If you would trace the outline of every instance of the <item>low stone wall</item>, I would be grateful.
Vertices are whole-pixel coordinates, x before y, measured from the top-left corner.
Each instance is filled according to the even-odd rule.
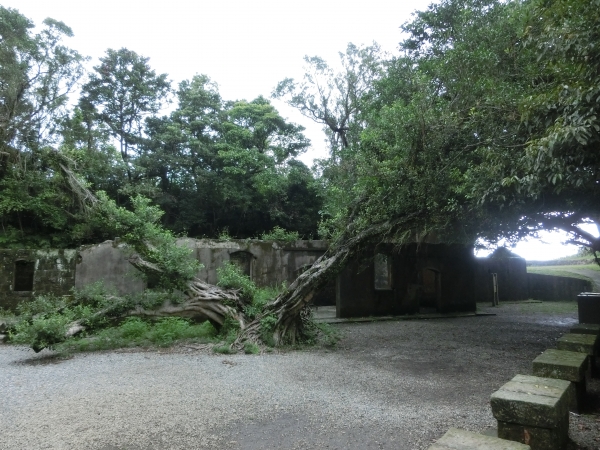
[[[592,290],[591,282],[584,280],[574,278],[558,276],[539,274],[527,273],[527,282],[529,298],[538,300],[557,301],[564,300],[575,301],[579,293],[584,292],[588,292]]]
[[[227,261],[231,261],[239,265],[246,274],[250,276],[258,286],[267,286],[278,285],[284,282],[291,282],[327,250],[327,241],[301,240],[289,243],[277,241],[243,240],[216,241],[207,239],[198,240],[194,239],[181,239],[178,244],[188,246],[192,251],[192,255],[204,266],[197,276],[211,284],[217,283],[217,268]]]
[[[68,295],[73,287],[80,289],[95,282],[101,281],[121,295],[140,292],[146,288],[146,282],[128,261],[130,253],[126,245],[110,240],[100,244],[84,246],[77,250],[0,250],[0,307],[14,309],[19,302],[30,298],[37,293],[52,293],[58,295]],[[199,278],[212,284],[217,283],[217,269],[229,260],[236,264],[260,286],[280,285],[284,282],[290,283],[327,250],[327,242],[302,240],[289,243],[276,241],[242,240],[216,241],[183,238],[178,243],[190,248],[190,257],[197,259],[204,266],[198,273]],[[335,304],[335,283],[333,280],[314,300],[316,305]]]

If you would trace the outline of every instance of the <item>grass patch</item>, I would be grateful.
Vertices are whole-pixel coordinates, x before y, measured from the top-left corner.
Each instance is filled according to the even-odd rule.
[[[591,280],[587,277],[580,274],[561,269],[551,269],[548,267],[536,267],[531,270],[528,267],[528,273],[539,274],[553,276],[557,276],[571,278],[579,279],[589,281]]]
[[[587,264],[583,265],[571,265],[549,266],[527,266],[527,273],[535,273],[551,275],[564,276],[568,276],[574,278],[578,278],[583,277],[576,272],[579,269],[584,269],[589,270],[600,271],[600,267],[596,264]],[[562,275],[563,273],[568,275]]]
[[[546,301],[541,303],[524,303],[518,305],[520,312],[529,313],[534,313],[553,315],[560,315],[576,313],[577,311],[577,302],[573,301],[554,301],[550,302]]]
[[[223,354],[231,354],[236,353],[235,350],[232,350],[231,346],[227,344],[222,344],[224,345],[220,345],[213,347],[213,351],[216,353]]]
[[[256,344],[250,342],[246,342],[244,346],[244,352],[247,354],[259,354],[260,352],[260,347]]]
[[[139,318],[128,318],[118,326],[102,330],[93,335],[68,340],[56,346],[56,351],[65,353],[76,352],[106,350],[119,348],[156,346],[161,347],[166,347],[183,340],[203,343],[216,342],[217,330],[207,321],[201,324],[193,324],[185,319],[170,317],[160,319],[154,322],[147,321]]]
[[[342,339],[342,334],[340,330],[330,324],[326,323],[316,323],[315,325],[318,330],[318,337],[322,344],[326,346],[334,346]]]

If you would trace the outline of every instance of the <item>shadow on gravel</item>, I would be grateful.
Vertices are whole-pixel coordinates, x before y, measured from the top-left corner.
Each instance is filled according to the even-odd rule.
[[[11,365],[22,366],[22,365],[29,366],[57,365],[74,357],[71,355],[60,354],[48,352],[42,354],[36,355],[26,358],[17,360],[10,363]]]

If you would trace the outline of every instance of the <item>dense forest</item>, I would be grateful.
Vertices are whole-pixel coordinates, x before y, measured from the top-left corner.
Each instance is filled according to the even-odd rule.
[[[84,58],[65,44],[72,31],[65,25],[49,18],[36,35],[31,22],[15,10],[0,8],[0,134],[0,246],[65,246],[123,234],[139,253],[134,264],[143,271],[167,274],[192,301],[212,299],[210,315],[219,324],[234,316],[241,330],[239,340],[258,340],[267,321],[275,343],[294,341],[305,333],[305,312],[314,292],[362,246],[387,239],[399,244],[420,239],[432,233],[445,242],[473,243],[478,239],[519,238],[547,228],[569,231],[572,241],[598,252],[600,240],[582,230],[577,224],[600,221],[600,30],[600,0],[441,0],[402,25],[406,37],[393,57],[382,53],[376,44],[365,46],[348,45],[336,65],[317,57],[305,57],[306,73],[302,80],[283,79],[271,93],[322,125],[330,141],[330,154],[313,172],[294,158],[310,145],[300,127],[284,120],[264,96],[251,101],[224,101],[208,76],[195,76],[173,89],[166,74],[155,74],[147,59],[128,49],[108,50],[89,74],[82,69]],[[246,315],[247,302],[232,290],[209,290],[167,257],[165,235],[216,236],[225,230],[237,237],[258,236],[276,226],[303,235],[330,239],[331,250],[258,314]],[[169,116],[157,115],[168,100],[176,102]]]
[[[1,76],[2,139],[0,221],[0,246],[62,247],[97,241],[101,236],[87,225],[60,165],[68,166],[92,192],[103,191],[120,206],[131,207],[130,198],[138,194],[149,198],[164,211],[161,224],[174,232],[195,237],[216,237],[224,232],[237,237],[255,237],[275,227],[296,231],[302,236],[316,236],[321,204],[321,186],[306,166],[295,158],[311,144],[302,134],[303,128],[283,119],[268,100],[262,97],[249,101],[229,101],[222,99],[214,82],[204,75],[197,75],[173,88],[166,74],[158,74],[149,66],[149,59],[127,49],[108,50],[89,74],[83,71],[84,57],[64,45],[71,32],[65,24],[48,19],[39,33],[32,34],[33,24],[15,10],[1,8],[0,19],[2,30]],[[160,116],[159,112],[173,105],[171,114]]]

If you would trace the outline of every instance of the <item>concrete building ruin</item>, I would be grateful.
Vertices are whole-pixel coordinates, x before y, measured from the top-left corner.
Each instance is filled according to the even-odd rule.
[[[472,247],[437,243],[411,243],[399,247],[392,244],[383,243],[375,247],[364,250],[354,258],[340,274],[326,286],[314,300],[315,305],[336,305],[336,317],[350,317],[428,313],[475,312],[477,302],[491,302],[493,297],[492,274],[498,281],[500,301],[534,298],[545,300],[574,299],[579,292],[591,290],[589,283],[583,280],[527,273],[525,259],[507,253],[504,257],[475,258]],[[116,241],[107,241],[101,244],[84,246],[77,250],[0,250],[0,307],[14,309],[19,302],[26,301],[37,294],[70,295],[73,288],[79,289],[98,280],[110,285],[121,295],[143,291],[148,286],[128,261],[129,252],[126,246]],[[198,277],[212,284],[217,283],[217,268],[227,261],[234,263],[259,286],[279,285],[291,282],[328,249],[326,241],[298,241],[290,243],[252,240],[235,240],[223,241],[183,239],[179,242],[191,249],[191,256],[204,265]]]

